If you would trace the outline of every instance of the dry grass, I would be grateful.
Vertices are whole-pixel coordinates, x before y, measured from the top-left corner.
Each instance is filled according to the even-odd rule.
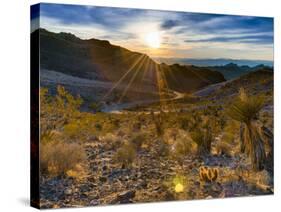
[[[234,155],[234,150],[236,150],[236,146],[234,134],[229,132],[223,132],[222,136],[221,137],[217,143],[215,145],[216,154],[220,155],[224,155],[230,157]]]
[[[116,150],[118,148],[122,145],[124,139],[122,137],[112,133],[108,133],[103,136],[100,136],[100,140],[104,143],[105,147],[107,147],[107,148]]]
[[[127,167],[131,166],[136,157],[136,150],[134,146],[135,145],[129,144],[124,144],[123,146],[119,148],[115,156],[115,160],[123,166]]]
[[[196,154],[197,150],[197,144],[194,142],[192,140],[187,134],[186,136],[182,136],[176,139],[174,146],[173,144],[172,152],[174,156],[179,157],[183,157],[188,155],[192,155]]]
[[[226,142],[224,141],[219,141],[221,142],[217,143],[215,149],[216,147],[216,153],[219,155],[224,155],[230,157],[232,156],[232,146]]]
[[[61,142],[49,142],[40,146],[40,169],[41,173],[45,175],[52,176],[66,175],[68,171],[72,170],[73,171],[77,169],[77,165],[83,163],[85,164],[86,159],[86,155],[81,145],[77,144]]]

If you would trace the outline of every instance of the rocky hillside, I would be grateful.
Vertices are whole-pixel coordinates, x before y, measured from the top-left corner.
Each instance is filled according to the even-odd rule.
[[[240,88],[244,88],[246,91],[252,95],[263,94],[268,97],[268,99],[267,103],[272,105],[273,103],[273,69],[267,68],[263,68],[256,71],[252,72],[251,72],[236,79],[228,82],[215,91],[209,96],[213,99],[217,101],[220,100],[224,100],[231,99],[238,93]]]
[[[169,88],[182,92],[190,91],[194,91],[206,86],[209,85],[225,81],[225,79],[222,74],[216,71],[211,71],[210,69],[202,67],[199,67],[191,65],[185,65],[183,66],[178,64],[168,65],[162,63],[160,66],[166,78]]]
[[[131,83],[135,89],[142,90],[157,91],[157,71],[163,72],[168,84],[167,86],[175,90],[188,92],[214,83],[220,82],[225,80],[221,73],[204,68],[192,66],[168,65],[156,63],[147,55],[131,51],[120,46],[112,45],[109,41],[94,39],[83,40],[70,33],[56,33],[50,32],[44,29],[40,29],[32,33],[40,33],[40,48],[41,69],[52,70],[77,77],[103,81],[116,82],[122,79],[121,83],[125,85]]]

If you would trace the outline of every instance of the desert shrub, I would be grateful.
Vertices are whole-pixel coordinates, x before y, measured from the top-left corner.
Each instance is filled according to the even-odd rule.
[[[170,151],[170,147],[166,142],[165,143],[163,139],[161,139],[157,142],[160,142],[158,143],[157,154],[160,156],[165,157],[169,155]]]
[[[105,134],[106,135],[100,137],[100,140],[104,143],[104,147],[109,148],[107,149],[112,149],[116,150],[118,148],[122,145],[123,141],[122,137],[119,136],[115,134],[111,133],[109,133]]]
[[[74,139],[78,137],[80,137],[81,139],[84,130],[82,126],[81,126],[82,124],[77,121],[73,121],[75,122],[72,122],[64,126],[64,131],[65,135],[69,137],[70,139]]]
[[[183,118],[179,118],[179,122],[180,128],[184,130],[188,130],[189,128],[189,119],[185,117],[181,117]]]
[[[84,150],[81,145],[72,143],[58,142],[48,142],[48,143],[40,145],[40,170],[43,175],[54,176],[64,175],[70,170],[74,170],[77,166],[77,165],[81,163],[85,163],[86,159],[86,155]]]
[[[97,103],[98,102],[94,102],[90,104],[89,107],[93,112],[98,113],[96,112],[101,112],[102,108],[101,104]]]
[[[112,125],[116,128],[119,128],[120,126],[120,119],[114,119],[111,121]]]
[[[163,137],[164,140],[169,144],[170,144],[170,145],[175,143],[177,139],[177,138],[181,136],[182,132],[186,132],[187,131],[176,129],[178,128],[168,128],[165,132],[164,136]]]
[[[190,134],[192,139],[197,145],[197,153],[200,154],[209,154],[211,150],[211,144],[213,140],[213,136],[211,130],[211,128],[203,129],[205,128],[199,128],[196,130],[191,132]]]
[[[146,135],[144,133],[140,133],[136,135],[130,140],[130,142],[133,146],[134,144],[134,147],[137,149],[135,150],[139,150],[144,142],[145,142],[146,138]]]
[[[99,123],[95,123],[95,128],[99,131],[103,130],[102,129],[102,125]]]
[[[175,157],[180,158],[188,155],[195,154],[197,149],[197,147],[196,143],[194,143],[190,137],[186,136],[184,137],[182,137],[176,140],[175,144],[173,146],[173,150],[172,152]]]
[[[72,139],[76,141],[79,141],[84,140],[88,138],[92,135],[98,135],[100,130],[96,127],[98,123],[94,115],[90,114],[84,114],[80,117],[71,121],[65,125],[64,124],[63,130],[65,137],[67,140]]]
[[[67,140],[71,140],[80,141],[89,139],[94,136],[103,136],[109,133],[111,133],[115,130],[119,128],[115,126],[114,121],[115,119],[110,118],[103,114],[102,114],[81,113],[80,117],[72,120],[68,123],[64,125],[63,130],[65,137]]]
[[[120,127],[120,120],[117,118],[112,117],[110,114],[104,114],[100,113],[102,114],[95,114],[96,120],[97,121],[102,124],[102,129],[99,133],[105,135],[103,134],[112,133],[114,131],[119,129]]]
[[[161,137],[159,138],[158,138],[154,140],[153,141],[153,145],[149,147],[152,148],[153,148],[153,153],[157,155],[154,155],[157,157],[162,156],[160,157],[165,157],[169,156],[170,151],[170,147],[171,147],[166,140],[162,137]]]
[[[240,136],[241,146],[241,150],[245,149],[245,151],[249,156],[251,160],[253,170],[259,170],[263,169],[266,157],[265,152],[265,146],[259,128],[257,120],[258,119],[258,115],[264,104],[264,97],[260,95],[256,96],[251,96],[247,95],[244,89],[240,89],[239,95],[232,103],[227,110],[227,114],[233,119],[242,123],[241,127]]]
[[[141,130],[141,123],[137,121],[138,122],[133,123],[132,126],[132,130],[133,132],[137,132]]]
[[[215,147],[216,149],[216,151],[218,155],[221,155],[230,156],[228,157],[232,156],[232,147],[228,142],[221,140],[223,141],[218,142]]]
[[[59,130],[66,124],[70,122],[80,116],[79,109],[83,101],[79,96],[75,98],[69,93],[61,86],[57,86],[57,92],[56,96],[49,95],[47,88],[40,88],[40,128],[41,136],[45,137],[44,136],[53,130]]]
[[[153,110],[151,113],[152,120],[155,127],[156,132],[158,137],[162,137],[164,133],[164,112],[160,111],[160,113],[158,114],[154,114]]]
[[[45,129],[44,131],[40,132],[40,142],[41,144],[51,142],[54,138],[54,131],[49,129]]]
[[[131,166],[133,162],[136,157],[136,151],[134,146],[130,144],[126,143],[118,149],[115,156],[115,160],[122,165],[122,166],[127,167]]]
[[[117,140],[119,140],[118,136],[112,133],[108,133],[103,136],[99,138],[104,142],[102,143],[108,143],[109,144],[113,143]]]
[[[238,140],[236,139],[239,133],[239,129],[240,125],[235,121],[231,120],[227,120],[224,125],[223,131],[220,131],[219,135],[216,136],[214,146],[217,154],[220,155],[230,156],[234,154],[239,152],[237,148],[239,148],[238,145]]]
[[[133,120],[131,124],[130,122],[130,127],[132,132],[140,132],[142,127],[143,126],[145,122],[145,118],[143,114],[142,115],[138,115],[134,116],[132,120]]]
[[[218,122],[221,130],[223,130],[225,128],[227,121],[226,116],[223,114],[222,113],[219,117]]]

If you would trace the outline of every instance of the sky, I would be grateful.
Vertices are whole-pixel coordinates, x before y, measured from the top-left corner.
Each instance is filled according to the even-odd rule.
[[[88,39],[93,38],[106,40],[115,45],[119,45],[133,51],[145,53],[152,57],[183,58],[223,58],[240,59],[263,60],[273,60],[273,19],[265,17],[239,16],[211,14],[150,10],[121,8],[86,6],[54,4],[40,4],[40,13],[33,13],[31,16],[33,25],[40,18],[40,27],[53,32],[70,32],[83,39]]]

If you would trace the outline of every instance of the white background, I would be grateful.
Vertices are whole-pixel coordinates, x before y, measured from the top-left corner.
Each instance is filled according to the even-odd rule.
[[[29,35],[30,31],[29,24],[29,8],[31,4],[37,3],[37,1],[31,0],[2,0],[0,8],[0,50],[1,54],[0,61],[0,211],[34,211],[35,209],[29,207],[29,119],[29,102],[30,98],[29,93]],[[275,192],[274,196],[212,200],[191,201],[167,203],[143,204],[120,206],[112,206],[78,209],[71,209],[71,211],[89,211],[93,210],[106,212],[120,210],[125,211],[146,211],[151,210],[180,212],[181,211],[201,211],[205,210],[218,212],[221,211],[258,211],[279,210],[281,199],[280,187],[281,183],[280,172],[281,171],[280,164],[281,151],[279,139],[281,138],[280,117],[280,112],[278,111],[280,107],[281,83],[280,57],[281,53],[281,3],[277,0],[63,0],[58,0],[54,1],[43,1],[46,2],[67,3],[97,5],[141,8],[185,11],[196,12],[205,12],[231,14],[263,16],[270,16],[275,18],[275,59],[274,63],[275,75],[275,177]]]

